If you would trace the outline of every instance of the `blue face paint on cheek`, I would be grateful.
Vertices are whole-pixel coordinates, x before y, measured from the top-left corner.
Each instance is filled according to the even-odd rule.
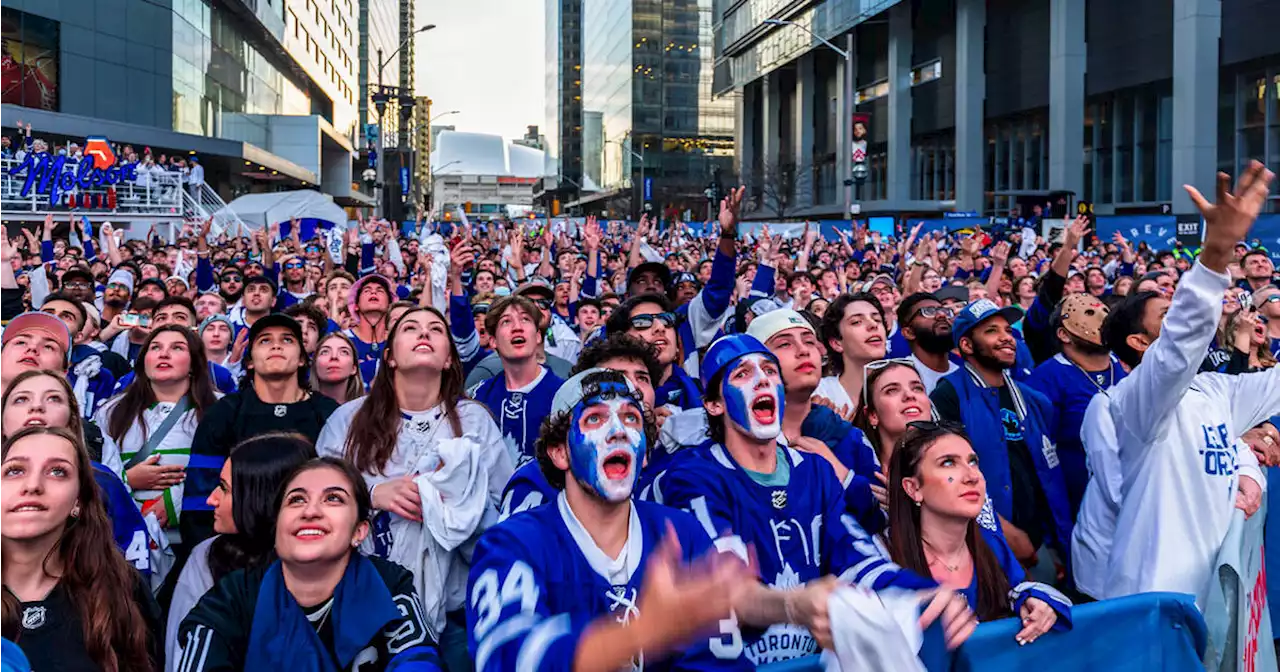
[[[642,429],[627,427],[621,417],[640,408],[640,402],[629,398],[603,400],[597,399],[588,400],[574,409],[568,438],[571,469],[577,481],[603,499],[612,502],[620,502],[630,497],[638,480],[647,445],[647,440]],[[628,451],[630,458],[630,471],[626,478],[609,479],[604,470],[604,459],[620,450]],[[606,415],[596,417],[601,423],[586,431],[582,430],[582,421],[588,409],[606,405]],[[626,441],[618,441],[617,436],[626,436]]]
[[[723,387],[723,393],[728,419],[744,431],[750,431],[751,421],[746,395],[743,388],[727,383]]]

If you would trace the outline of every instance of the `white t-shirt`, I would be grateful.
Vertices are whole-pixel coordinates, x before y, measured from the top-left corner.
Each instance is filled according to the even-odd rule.
[[[841,383],[837,376],[826,376],[821,379],[812,396],[826,398],[843,410],[839,411],[842,416],[855,409],[854,402]]]
[[[926,365],[913,354],[909,358],[913,361],[925,387],[928,394],[932,394],[938,383],[942,378],[960,369],[954,362],[948,359],[948,370],[945,372],[939,372],[935,371]]]

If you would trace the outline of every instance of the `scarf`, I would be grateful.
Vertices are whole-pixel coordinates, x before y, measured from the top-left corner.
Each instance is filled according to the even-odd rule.
[[[349,667],[359,652],[368,646],[387,624],[401,617],[389,590],[373,563],[357,552],[352,554],[342,578],[335,590],[330,615],[334,637],[334,651],[327,650],[301,608],[285,585],[280,561],[276,561],[267,569],[259,590],[245,662],[245,670],[293,670],[309,672],[335,672]]]

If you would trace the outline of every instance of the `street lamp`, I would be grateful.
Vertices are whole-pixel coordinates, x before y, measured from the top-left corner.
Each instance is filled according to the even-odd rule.
[[[391,96],[383,89],[383,75],[385,67],[417,35],[435,28],[436,24],[426,24],[407,35],[392,53],[384,59],[381,58],[381,49],[377,53],[379,61],[377,71],[377,83],[378,91],[372,98],[378,114],[378,144],[385,147],[384,129],[385,113],[385,107]],[[377,162],[377,183],[375,187],[376,206],[375,210],[376,216],[385,216],[383,201],[385,174],[385,157],[379,156]]]
[[[605,143],[617,144],[640,162],[640,206],[636,209],[641,215],[645,213],[646,199],[644,198],[645,166],[645,159],[644,155],[645,143],[641,141],[641,153],[636,153],[629,145],[624,143],[620,140],[606,140]],[[628,130],[627,137],[633,137]]]
[[[841,49],[828,40],[818,35],[806,26],[791,21],[775,19],[766,19],[763,23],[776,26],[791,26],[801,29],[833,51],[845,61],[844,93],[839,114],[840,126],[837,128],[847,134],[851,132],[853,104],[854,54],[852,49],[847,50]],[[853,188],[850,170],[839,171],[845,184],[845,200],[843,216],[852,216],[852,196]],[[850,156],[850,147],[847,141],[844,147],[837,148],[837,157]],[[839,161],[847,160],[840,157]]]

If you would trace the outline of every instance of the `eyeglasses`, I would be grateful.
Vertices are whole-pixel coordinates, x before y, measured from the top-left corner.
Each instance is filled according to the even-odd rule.
[[[89,288],[90,284],[88,282],[81,280],[77,281],[71,281],[63,283],[65,288],[70,289],[85,289]]]
[[[919,370],[916,368],[914,360],[910,358],[886,358],[872,361],[864,365],[862,397],[864,405],[869,398],[869,380],[872,373],[896,365],[904,365],[909,367],[919,375]]]
[[[940,313],[948,318],[953,318],[957,312],[953,308],[942,306],[927,306],[916,310],[912,317],[913,318],[918,315],[927,319],[935,319]]]
[[[661,322],[666,328],[674,328],[678,317],[672,312],[662,312],[664,313],[632,315],[630,319],[632,328],[639,330],[646,330],[652,327],[655,321]]]

